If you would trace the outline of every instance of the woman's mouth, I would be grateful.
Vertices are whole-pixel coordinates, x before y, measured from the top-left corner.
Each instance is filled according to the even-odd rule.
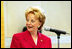
[[[32,26],[28,26],[28,28],[34,28]]]

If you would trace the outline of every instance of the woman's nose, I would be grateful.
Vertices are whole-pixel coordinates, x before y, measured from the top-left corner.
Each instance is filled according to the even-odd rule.
[[[28,24],[31,24],[31,21],[29,21]]]

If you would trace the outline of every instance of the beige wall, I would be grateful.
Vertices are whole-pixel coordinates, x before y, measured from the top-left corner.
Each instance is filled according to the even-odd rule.
[[[18,33],[22,31],[22,30],[25,25],[26,20],[25,19],[25,15],[24,14],[26,9],[31,6],[38,6],[42,7],[45,11],[46,16],[46,20],[44,26],[47,26],[52,27],[58,29],[68,31],[66,32],[70,33],[70,35],[66,35],[66,36],[70,36],[71,34],[71,2],[69,1],[5,1],[4,5],[5,3],[4,7],[5,5],[5,34],[6,40],[8,38],[12,38],[12,37],[14,33]],[[48,36],[56,36],[56,34],[55,33],[47,32],[43,30],[43,34],[47,35]],[[64,45],[64,48],[66,44],[63,44],[60,46]],[[53,43],[53,47],[57,47],[54,45]],[[68,43],[68,45],[72,45],[69,43]],[[71,46],[67,46],[69,47]]]
[[[71,43],[67,43],[65,44],[60,44],[60,48],[71,48]],[[54,44],[53,43],[52,48],[58,48],[58,44]]]

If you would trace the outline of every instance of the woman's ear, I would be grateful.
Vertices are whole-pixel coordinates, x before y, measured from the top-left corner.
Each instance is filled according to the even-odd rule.
[[[39,25],[40,27],[42,23],[40,21]]]

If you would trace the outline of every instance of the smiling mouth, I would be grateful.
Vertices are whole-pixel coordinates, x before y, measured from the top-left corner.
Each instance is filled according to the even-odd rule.
[[[32,26],[28,26],[28,28],[34,28]]]

